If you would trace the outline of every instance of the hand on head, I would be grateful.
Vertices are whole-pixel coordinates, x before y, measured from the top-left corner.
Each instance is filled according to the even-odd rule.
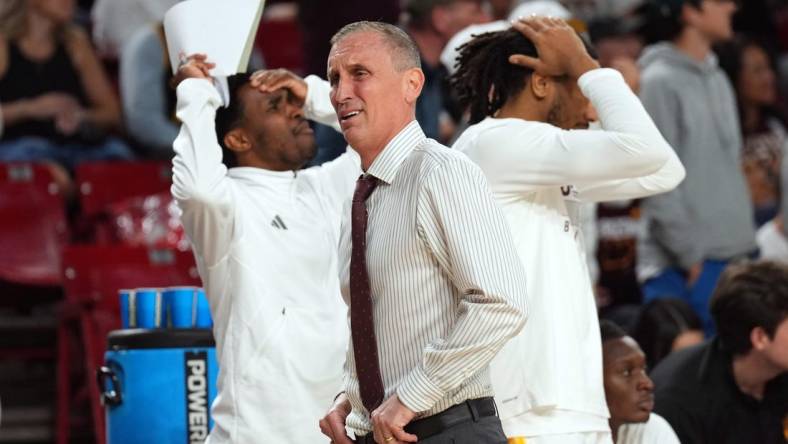
[[[599,67],[598,63],[589,55],[583,42],[574,30],[564,20],[548,17],[533,17],[515,21],[512,26],[520,32],[533,43],[537,50],[538,58],[517,54],[510,56],[509,63],[529,68],[544,76],[555,77],[567,75],[573,78],[577,78],[588,71]]]
[[[302,78],[291,72],[285,69],[275,69],[273,70],[264,70],[256,71],[251,77],[250,82],[252,87],[257,89],[263,93],[269,93],[283,88],[290,91],[299,106],[303,106],[306,98],[308,87],[306,83]]]
[[[182,81],[188,78],[196,78],[211,79],[210,70],[214,68],[215,64],[207,61],[207,55],[203,54],[193,54],[188,57],[185,62],[180,65],[177,72],[171,81],[171,86],[174,88],[178,86]]]

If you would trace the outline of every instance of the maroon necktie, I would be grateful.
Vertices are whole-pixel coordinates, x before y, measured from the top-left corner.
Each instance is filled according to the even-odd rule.
[[[362,402],[366,409],[371,412],[383,402],[384,390],[380,371],[373,317],[373,311],[370,284],[365,257],[366,247],[367,211],[365,202],[377,185],[377,179],[369,175],[362,175],[357,182],[352,204],[352,248],[349,283],[350,287],[350,302],[351,329],[356,371],[359,383]]]

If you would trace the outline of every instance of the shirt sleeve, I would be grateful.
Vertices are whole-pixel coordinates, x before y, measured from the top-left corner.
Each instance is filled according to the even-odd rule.
[[[667,249],[676,259],[683,268],[688,268],[702,260],[704,253],[698,241],[701,237],[696,233],[700,229],[695,222],[692,210],[685,196],[686,183],[667,193],[650,197],[644,200],[642,206],[650,227],[650,234],[658,244]],[[676,93],[667,80],[660,77],[645,77],[641,87],[641,100],[666,139],[680,157],[684,148],[682,145],[680,125],[682,112]]]
[[[438,400],[486,367],[505,342],[517,334],[523,326],[526,318],[525,293],[525,272],[514,246],[508,226],[489,189],[481,171],[467,159],[456,158],[448,164],[428,173],[418,199],[417,218],[419,236],[460,292],[461,298],[454,327],[447,336],[433,341],[424,349],[421,363],[404,378],[397,389],[397,394],[407,407],[416,412],[428,411]]]
[[[677,155],[671,150],[667,161],[657,172],[642,177],[585,184],[580,183],[575,185],[578,199],[588,202],[598,202],[614,200],[635,199],[654,195],[670,191],[680,184],[686,176],[686,172]]]
[[[305,174],[313,174],[317,176],[327,196],[331,200],[330,206],[337,209],[341,209],[344,202],[351,200],[356,181],[362,173],[360,161],[360,157],[355,150],[348,146],[345,153],[333,160],[318,166],[312,167],[306,170]]]
[[[330,101],[330,94],[331,88],[328,82],[314,75],[310,75],[304,79],[307,84],[307,95],[304,106],[304,111],[306,118],[330,127],[341,133],[341,129],[334,108]]]
[[[202,256],[206,266],[212,266],[223,260],[229,251],[236,229],[235,204],[227,175],[227,169],[222,162],[222,150],[218,144],[215,128],[215,112],[222,102],[219,93],[209,81],[202,79],[186,79],[177,88],[178,97],[177,116],[182,123],[181,130],[173,145],[175,156],[173,160],[173,183],[171,191],[182,211],[182,222],[196,252]]]
[[[546,187],[596,183],[620,179],[640,178],[656,173],[669,159],[670,147],[660,133],[638,99],[631,91],[617,71],[609,69],[597,69],[584,74],[578,81],[579,87],[596,109],[604,130],[563,130],[549,124],[515,119],[502,119],[499,125],[481,131],[476,146],[491,147],[475,153],[474,158],[484,171],[493,171],[489,182],[496,193],[518,195]]]
[[[167,108],[166,91],[164,81],[166,68],[163,63],[164,50],[157,34],[154,29],[145,29],[135,34],[121,53],[120,66],[120,89],[125,119],[129,132],[136,140],[149,147],[169,153],[173,142],[178,134],[178,127],[170,118],[172,110]]]

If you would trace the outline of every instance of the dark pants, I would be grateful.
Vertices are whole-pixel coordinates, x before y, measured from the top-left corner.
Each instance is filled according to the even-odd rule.
[[[472,413],[467,420],[456,424],[426,438],[418,435],[420,433],[415,433],[420,444],[507,444],[507,439],[503,431],[501,423],[499,419],[495,414],[487,416],[481,415],[474,409]],[[373,434],[371,433],[355,439],[357,444],[375,444]],[[411,432],[408,428],[406,425],[406,431]]]

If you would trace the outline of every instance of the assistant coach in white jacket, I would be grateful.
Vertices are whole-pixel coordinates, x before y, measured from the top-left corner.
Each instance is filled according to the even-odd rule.
[[[181,208],[184,228],[191,241],[213,314],[217,356],[219,363],[218,394],[210,412],[214,421],[209,443],[327,443],[316,424],[342,387],[342,371],[348,335],[346,308],[340,296],[337,261],[342,201],[350,199],[360,168],[359,157],[352,149],[333,162],[320,167],[299,170],[315,153],[314,137],[303,114],[337,127],[335,113],[329,101],[328,86],[314,76],[303,81],[280,72],[263,74],[264,80],[289,86],[274,90],[252,87],[248,75],[229,78],[230,107],[218,109],[223,101],[209,76],[210,64],[200,55],[181,68],[179,77],[189,77],[177,86],[177,115],[183,124],[174,145],[172,192]],[[231,152],[239,167],[227,169],[223,164],[221,145]]]
[[[603,384],[600,334],[594,296],[587,269],[577,213],[579,202],[635,198],[671,190],[684,178],[684,169],[620,74],[610,69],[603,69],[589,56],[581,40],[565,22],[548,18],[533,18],[515,23],[516,28],[478,36],[461,50],[458,70],[452,80],[464,105],[470,107],[471,125],[453,146],[466,154],[482,168],[508,220],[529,280],[527,295],[531,318],[519,335],[505,346],[492,363],[492,378],[505,432],[511,438],[527,438],[527,443],[611,443]],[[595,108],[603,130],[586,131],[590,121],[596,120]]]

